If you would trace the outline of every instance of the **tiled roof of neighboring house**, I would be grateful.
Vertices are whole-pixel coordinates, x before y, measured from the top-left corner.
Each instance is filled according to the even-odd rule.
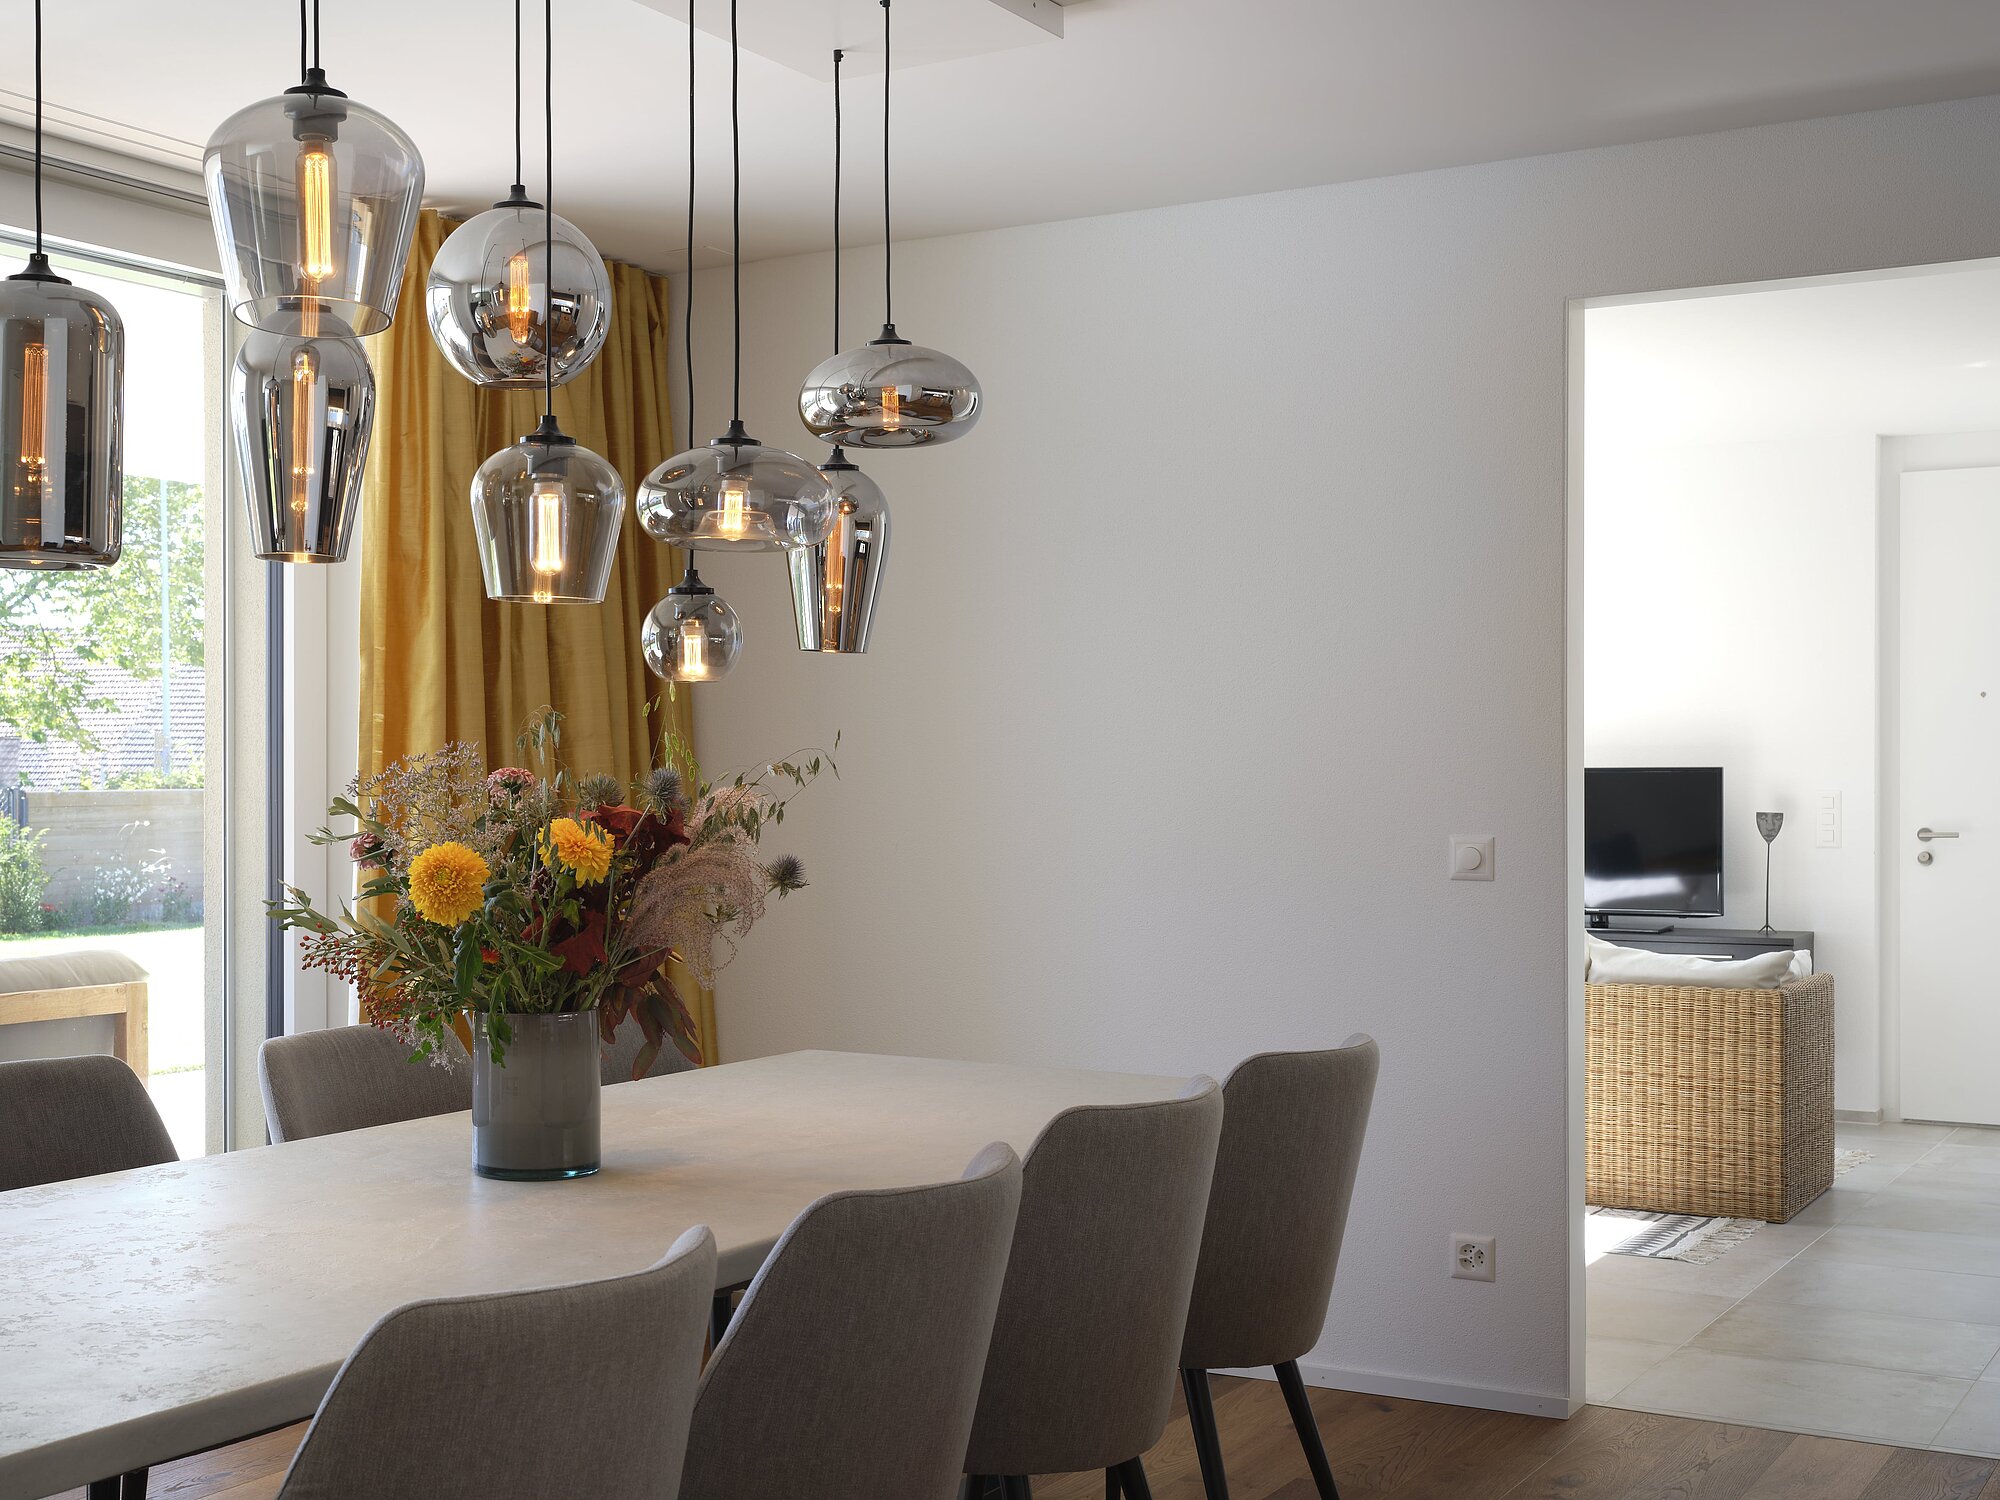
[[[108,699],[117,707],[107,711],[79,715],[99,744],[93,751],[52,739],[41,743],[19,740],[8,727],[0,724],[0,786],[25,785],[32,790],[72,790],[86,784],[103,788],[113,776],[157,770],[161,767],[161,678],[138,678],[116,666],[83,661],[66,651],[58,653],[62,668],[85,677],[91,696]],[[171,673],[171,766],[184,769],[205,756],[206,674],[201,666],[176,666]]]

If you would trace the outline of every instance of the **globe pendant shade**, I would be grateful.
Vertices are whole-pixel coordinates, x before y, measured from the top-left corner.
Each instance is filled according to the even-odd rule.
[[[866,651],[888,553],[890,533],[888,504],[879,487],[838,451],[822,470],[834,493],[834,520],[825,541],[788,554],[800,650],[853,655]]]
[[[37,255],[23,274],[0,282],[0,451],[7,467],[0,499],[0,566],[19,569],[76,570],[109,566],[119,559],[122,541],[122,407],[124,336],[121,318],[104,298],[55,276]]]
[[[610,327],[613,298],[605,262],[588,239],[563,217],[554,218],[553,256],[543,210],[524,201],[503,203],[466,221],[450,234],[434,259],[427,283],[427,315],[434,338],[449,364],[477,385],[505,388],[543,387],[545,352],[554,353],[553,384],[561,385],[582,371],[600,351]]]
[[[657,540],[690,549],[730,551],[784,551],[816,545],[825,538],[833,520],[833,494],[819,470],[801,457],[756,443],[733,424],[731,433],[702,448],[679,453],[652,470],[640,488],[636,507],[642,527]]]
[[[954,440],[972,429],[980,413],[982,397],[978,381],[963,364],[949,356],[896,337],[892,326],[878,340],[823,361],[808,377],[799,395],[800,417],[814,434],[831,443],[867,449],[917,446]]]
[[[346,559],[360,506],[365,462],[374,418],[375,386],[371,367],[359,342],[316,316],[308,319],[325,330],[313,335],[254,330],[243,341],[232,371],[230,408],[244,483],[253,552],[261,559],[292,563],[337,563]]]
[[[285,332],[289,315],[318,313],[359,336],[387,328],[395,315],[401,279],[420,207],[424,178],[423,162],[410,138],[389,119],[331,89],[315,71],[307,84],[243,108],[223,122],[206,146],[203,169],[211,215],[232,311],[250,327]]]
[[[670,682],[691,683],[714,681],[730,673],[740,654],[742,640],[740,624],[735,611],[709,588],[695,580],[676,586],[649,612],[641,632],[642,653],[650,671]]]
[[[560,433],[547,417],[536,432],[485,460],[475,476],[471,491],[472,514],[487,598],[522,603],[599,603],[604,599],[624,514],[625,491],[618,473],[605,459]]]

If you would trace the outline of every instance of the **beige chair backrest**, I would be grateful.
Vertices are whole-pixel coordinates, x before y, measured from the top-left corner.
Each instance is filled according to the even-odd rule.
[[[1223,1095],[1213,1080],[1201,1076],[1176,1099],[1117,1106],[1086,1106],[1068,1110],[1049,1124],[1027,1158],[1015,1239],[964,1469],[968,1474],[1014,1476],[1108,1468],[1138,1457],[1155,1443],[1167,1419],[1223,1112]]]
[[[125,1063],[111,1056],[96,1055],[0,1063],[0,1192],[178,1160],[176,1149],[143,1084]]]
[[[274,1144],[472,1108],[471,1059],[455,1037],[447,1037],[448,1066],[413,1058],[409,1048],[391,1034],[374,1026],[356,1025],[270,1038],[259,1051],[259,1074],[269,1134]]]
[[[682,1500],[769,1500],[781,1496],[813,1496],[825,1500],[946,1500],[956,1489],[1021,1193],[1021,1166],[1011,1149],[997,1144],[979,1154],[958,1182],[923,1187],[833,1194],[812,1205],[790,1226],[755,1278],[703,1377],[680,1495]]]
[[[481,1500],[538,1500],[574,1496],[602,1500],[653,1500],[674,1494],[685,1450],[715,1272],[715,1241],[704,1226],[683,1234],[663,1260],[643,1272],[575,1285],[413,1303],[386,1314],[363,1338],[330,1387],[285,1479],[278,1500],[435,1500],[441,1496],[479,1496]]]
[[[1335,1274],[1378,1074],[1379,1051],[1372,1039],[1356,1034],[1335,1050],[1264,1053],[1241,1062],[1224,1085],[1226,1111],[1180,1363],[1187,1368],[1209,1370],[1282,1364],[1310,1352],[1320,1337]]]

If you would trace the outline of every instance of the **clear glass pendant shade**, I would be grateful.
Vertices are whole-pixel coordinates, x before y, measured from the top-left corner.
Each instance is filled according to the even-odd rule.
[[[232,371],[230,407],[244,482],[253,551],[261,559],[293,563],[337,563],[346,559],[361,503],[363,476],[375,408],[375,381],[366,355],[356,338],[327,330],[330,319],[314,316],[304,320],[320,326],[320,333],[253,331],[243,341]]]
[[[108,566],[118,561],[122,540],[122,414],[124,335],[121,318],[104,298],[55,276],[38,254],[22,274],[0,281],[0,458],[7,466],[0,501],[0,567],[69,571]]]
[[[899,339],[890,325],[877,340],[825,360],[807,378],[799,395],[799,412],[807,428],[827,442],[862,448],[908,447],[954,440],[972,429],[981,411],[981,388],[967,367],[946,354]]]
[[[734,610],[710,588],[702,584],[691,566],[686,581],[676,586],[649,612],[641,633],[642,654],[650,671],[671,682],[690,683],[714,681],[728,674],[740,654],[742,640],[740,624]]]
[[[314,311],[335,317],[355,335],[369,335],[388,327],[396,311],[401,279],[421,201],[424,178],[422,159],[410,138],[389,119],[329,87],[315,69],[306,84],[238,110],[215,131],[204,152],[204,178],[232,311],[250,326],[284,332],[286,315]]]
[[[589,240],[563,217],[555,217],[553,258],[542,208],[524,201],[503,203],[464,222],[444,241],[432,265],[427,284],[427,315],[437,345],[454,368],[478,385],[506,388],[541,387],[544,383],[544,352],[553,349],[553,384],[561,385],[582,371],[600,351],[610,327],[613,299],[606,264]]]
[[[799,645],[802,650],[842,654],[865,653],[889,550],[890,522],[887,500],[875,482],[837,450],[822,471],[834,493],[834,522],[824,542],[791,552],[789,559]]]
[[[600,603],[604,598],[624,513],[625,490],[617,471],[603,458],[564,435],[547,416],[537,431],[485,460],[470,489],[473,519],[487,597],[496,601],[527,603]]]
[[[833,521],[833,493],[818,469],[801,457],[756,443],[734,422],[729,434],[705,447],[676,454],[654,469],[640,487],[636,507],[642,527],[657,540],[690,549],[733,551],[772,551],[814,546],[824,539]]]

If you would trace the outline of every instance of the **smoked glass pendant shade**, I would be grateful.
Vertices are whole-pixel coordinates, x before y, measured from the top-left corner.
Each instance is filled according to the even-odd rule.
[[[834,494],[834,520],[825,541],[788,554],[800,650],[853,655],[866,651],[889,549],[890,527],[888,503],[879,487],[838,449],[821,469]]]
[[[109,566],[119,559],[122,541],[122,414],[124,335],[121,318],[105,299],[52,273],[45,258],[36,253],[25,271],[0,282],[0,459],[7,466],[0,498],[0,566],[19,569],[76,570]]]
[[[625,493],[622,481],[610,462],[561,433],[549,416],[535,432],[485,460],[470,488],[473,520],[487,597],[496,601],[526,603],[599,603],[604,599],[624,514]]]
[[[690,569],[686,580],[676,586],[649,612],[641,633],[642,654],[650,671],[672,683],[712,682],[728,674],[735,664],[743,644],[737,613]]]
[[[424,178],[422,159],[410,138],[387,118],[330,87],[316,68],[302,85],[241,109],[216,130],[204,152],[204,178],[232,312],[251,327],[285,332],[287,317],[305,312],[331,316],[355,335],[370,335],[388,327],[395,315],[401,279],[420,207]]]
[[[877,340],[829,358],[811,372],[798,395],[800,416],[812,433],[831,443],[868,449],[918,446],[951,441],[969,432],[978,420],[982,401],[980,385],[969,369],[951,356],[900,339],[890,324]]]
[[[295,313],[292,332],[252,331],[243,341],[233,368],[230,399],[254,554],[261,559],[292,563],[337,563],[346,559],[361,503],[364,468],[374,419],[375,387],[372,370],[360,343],[317,315],[303,321],[319,326],[317,334],[303,333]]]
[[[816,545],[825,538],[833,520],[833,494],[821,472],[803,458],[756,442],[743,433],[740,423],[733,423],[728,434],[705,447],[676,454],[655,468],[640,487],[636,509],[643,528],[657,540],[690,549],[733,551],[784,551]]]
[[[433,262],[427,284],[427,314],[432,333],[445,358],[466,378],[482,386],[509,388],[543,387],[545,353],[554,358],[553,384],[562,385],[584,369],[601,349],[611,324],[612,292],[605,262],[588,239],[565,219],[554,217],[553,255],[543,208],[524,199],[507,201],[464,222],[446,239]]]

